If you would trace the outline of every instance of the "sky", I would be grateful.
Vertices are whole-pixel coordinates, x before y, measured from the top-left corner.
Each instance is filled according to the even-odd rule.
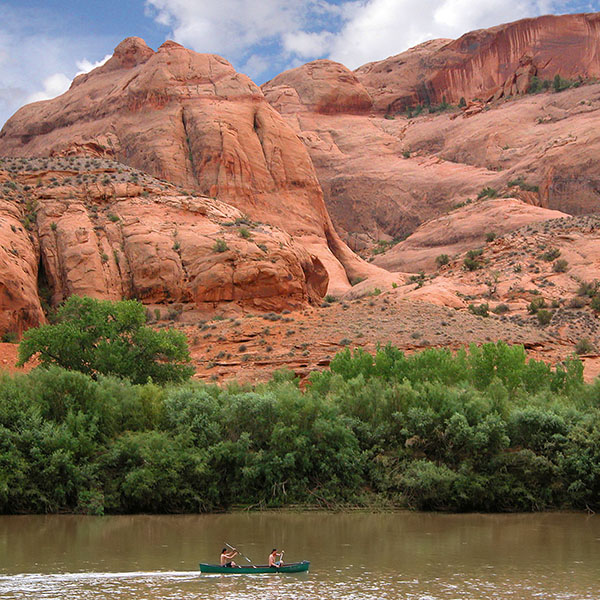
[[[281,72],[317,58],[330,58],[352,68],[399,53],[421,42],[435,38],[456,38],[469,31],[538,15],[600,11],[600,0],[100,0],[0,0],[0,126],[20,107],[30,102],[51,98],[65,92],[74,76],[92,69],[109,58],[115,46],[126,37],[139,36],[154,50],[168,38],[196,51],[220,54],[260,85]]]

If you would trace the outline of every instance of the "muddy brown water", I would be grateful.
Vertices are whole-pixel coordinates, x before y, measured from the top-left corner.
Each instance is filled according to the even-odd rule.
[[[278,512],[180,516],[0,516],[0,599],[108,599],[133,600],[151,599],[330,600],[385,600],[390,599],[431,600],[489,599],[508,600],[600,600],[600,516],[566,513],[503,515],[456,515],[420,513],[346,514]],[[198,562],[217,562],[224,542],[236,545],[256,563],[264,563],[272,546],[285,550],[285,560],[311,560],[310,572],[296,575],[200,575]]]

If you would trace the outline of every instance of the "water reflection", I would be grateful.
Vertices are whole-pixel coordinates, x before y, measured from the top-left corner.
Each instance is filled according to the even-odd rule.
[[[574,514],[504,515],[262,513],[228,515],[89,517],[70,516],[0,517],[0,598],[18,599],[33,598],[58,600],[116,598],[126,600],[163,599],[316,600],[385,600],[390,599],[449,600],[473,599],[532,600],[598,600],[600,596],[598,569],[600,562],[600,518]],[[225,541],[237,545],[257,563],[264,562],[271,547],[284,548],[288,561],[311,559],[311,571],[303,575],[199,575],[197,562],[215,562]]]

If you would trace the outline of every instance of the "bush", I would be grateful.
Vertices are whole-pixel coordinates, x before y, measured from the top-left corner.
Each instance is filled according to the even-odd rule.
[[[553,264],[553,272],[559,273],[563,273],[567,271],[568,269],[568,261],[564,259],[558,259],[560,260],[556,260]]]
[[[544,326],[550,323],[553,314],[550,310],[541,309],[536,312],[537,319],[539,324],[543,326]]]
[[[555,248],[551,248],[540,256],[541,259],[547,262],[551,262],[558,258],[560,256],[561,252],[559,249]]]
[[[586,304],[586,300],[583,298],[579,296],[574,296],[576,297],[571,298],[568,304],[569,309],[570,308],[577,309],[583,308]]]
[[[471,271],[477,270],[482,268],[483,264],[481,260],[479,260],[483,253],[483,249],[475,249],[467,252],[466,257],[463,261],[463,264],[466,270]]]
[[[137,383],[146,382],[149,378],[158,383],[186,380],[194,373],[184,333],[173,330],[156,331],[145,326],[146,316],[144,307],[139,301],[129,300],[114,302],[86,297],[71,296],[56,312],[55,324],[30,329],[24,334],[19,347],[19,367],[35,356],[42,368],[54,365],[94,376],[101,374],[128,378]]]
[[[546,302],[543,298],[539,297],[541,298],[534,298],[529,304],[527,309],[530,314],[535,314],[541,309],[546,307]]]
[[[575,351],[577,355],[590,354],[595,353],[596,350],[592,342],[587,338],[583,338],[579,340],[575,346]]]
[[[594,280],[593,282],[589,282],[581,281],[578,288],[576,292],[578,296],[587,296],[591,298],[595,296],[600,288],[600,282]]]
[[[217,239],[214,244],[212,249],[215,252],[221,253],[226,251],[229,249],[227,244],[225,240],[221,239]]]
[[[305,387],[290,370],[275,372],[271,380],[253,387],[236,383],[221,387],[196,381],[162,387],[99,375],[95,378],[54,366],[25,374],[0,376],[0,513],[82,512],[89,514],[136,512],[191,512],[226,510],[234,504],[269,507],[303,504],[330,507],[388,505],[440,510],[501,511],[555,509],[600,509],[600,416],[598,412],[598,384],[584,384],[582,363],[573,357],[554,367],[528,358],[524,348],[499,342],[452,351],[432,348],[408,355],[390,345],[378,348],[374,355],[360,349],[344,349],[332,359],[330,369],[312,373]]]
[[[450,260],[448,255],[446,254],[441,254],[436,257],[436,265],[439,267],[443,266],[448,264]]]
[[[490,198],[490,199],[495,198],[499,195],[496,189],[489,187],[485,187],[477,194],[477,199],[481,199]]]
[[[510,311],[510,309],[508,305],[504,303],[500,303],[493,308],[492,311],[493,312],[500,315],[505,314]]]
[[[472,313],[479,316],[485,317],[489,317],[489,307],[487,303],[483,303],[479,305],[470,304],[467,309]]]
[[[497,236],[495,232],[489,232],[485,234],[485,241],[489,243],[495,240]]]

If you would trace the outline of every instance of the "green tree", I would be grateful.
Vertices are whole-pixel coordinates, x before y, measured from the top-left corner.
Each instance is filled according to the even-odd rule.
[[[56,323],[31,329],[25,333],[19,346],[19,366],[24,364],[37,354],[41,367],[57,365],[69,370],[79,371],[95,377],[99,374],[110,375],[129,379],[134,383],[144,383],[150,378],[157,383],[186,381],[194,372],[184,334],[173,330],[156,331],[145,326],[146,316],[144,306],[134,299],[114,302],[86,297],[71,296],[58,311]]]

